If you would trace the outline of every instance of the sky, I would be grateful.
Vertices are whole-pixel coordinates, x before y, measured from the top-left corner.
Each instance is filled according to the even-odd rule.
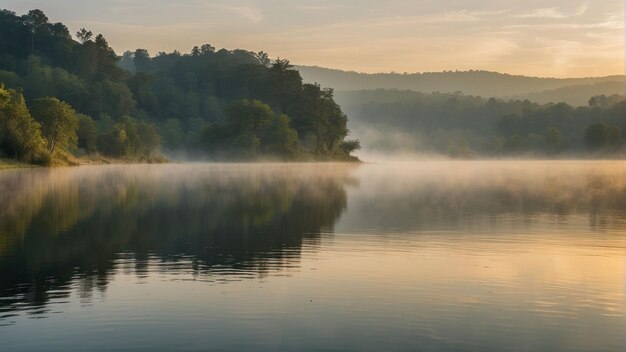
[[[210,43],[219,48],[265,51],[272,57],[286,58],[299,65],[311,65],[363,72],[424,72],[477,69],[536,76],[563,77],[599,76],[624,73],[624,4],[622,0],[326,0],[307,1],[298,0],[1,0],[0,6],[21,14],[33,8],[43,9],[52,21],[65,23],[73,33],[83,27],[105,36],[117,53],[144,47],[151,53],[178,50],[186,54],[195,45]]]

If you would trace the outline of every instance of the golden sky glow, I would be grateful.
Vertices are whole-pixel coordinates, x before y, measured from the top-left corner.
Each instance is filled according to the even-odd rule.
[[[594,76],[624,73],[624,6],[621,0],[586,1],[570,0],[478,0],[456,1],[406,0],[323,0],[313,1],[291,0],[113,0],[4,0],[2,7],[21,13],[33,8],[42,8],[52,20],[67,23],[73,33],[82,26],[104,34],[118,53],[140,47],[148,49],[152,53],[176,50],[186,53],[195,45],[208,42],[218,47],[268,51],[272,57],[285,57],[297,64],[312,65],[367,72],[416,72],[479,69],[538,76]]]

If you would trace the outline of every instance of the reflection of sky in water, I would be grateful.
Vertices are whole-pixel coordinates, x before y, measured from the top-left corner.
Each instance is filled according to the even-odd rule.
[[[625,166],[608,162],[426,162],[353,166],[327,165],[258,165],[106,167],[24,171],[0,174],[1,198],[11,192],[11,205],[0,210],[0,325],[0,339],[7,348],[107,349],[128,347],[208,349],[318,349],[329,345],[338,349],[374,350],[397,349],[501,351],[506,350],[622,350],[626,343],[624,301],[626,231],[623,226],[626,212]]]

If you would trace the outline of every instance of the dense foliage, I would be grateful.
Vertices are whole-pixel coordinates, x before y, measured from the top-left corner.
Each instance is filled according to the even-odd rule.
[[[515,155],[526,154],[555,155],[591,153],[595,156],[608,155],[624,151],[624,132],[626,128],[626,103],[621,96],[599,96],[591,98],[587,107],[574,107],[564,103],[537,104],[526,100],[505,100],[462,95],[437,93],[427,94],[405,91],[375,90],[339,94],[338,99],[349,113],[358,118],[352,120],[355,133],[368,141],[368,148],[388,152],[408,151],[413,152],[431,152],[461,157],[484,155]]]
[[[300,74],[285,60],[270,61],[267,54],[238,50],[218,50],[208,44],[193,48],[189,54],[161,53],[152,58],[146,50],[141,49],[118,56],[101,34],[94,36],[92,32],[85,29],[78,30],[75,41],[66,26],[60,23],[51,23],[41,10],[33,10],[21,16],[6,10],[0,10],[0,81],[15,94],[23,94],[40,123],[49,153],[53,154],[57,146],[67,152],[98,153],[118,157],[146,157],[155,152],[162,140],[166,150],[182,150],[233,157],[271,156],[288,159],[310,157],[347,159],[358,143],[344,140],[347,135],[347,118],[333,99],[333,91],[310,84],[303,84]],[[56,125],[63,125],[70,135],[57,135]],[[10,156],[11,152],[3,149],[0,153]]]
[[[41,131],[41,125],[33,119],[27,107],[23,96],[14,90],[7,90],[0,84],[0,152],[19,161],[28,162],[47,163],[49,159],[49,155],[46,150],[46,141],[43,137]]]

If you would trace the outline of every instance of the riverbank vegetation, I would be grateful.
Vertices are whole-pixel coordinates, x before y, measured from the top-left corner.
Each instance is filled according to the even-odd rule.
[[[150,159],[159,157],[159,150],[180,151],[200,157],[254,160],[260,158],[273,158],[281,160],[356,160],[350,154],[360,147],[359,141],[348,141],[347,117],[334,101],[333,90],[313,84],[304,84],[300,75],[286,59],[271,61],[265,52],[255,53],[243,50],[219,50],[208,44],[192,48],[189,53],[159,53],[152,58],[146,50],[141,49],[118,56],[101,34],[95,35],[85,28],[77,32],[74,39],[65,25],[51,22],[41,10],[33,10],[21,16],[7,10],[0,10],[0,79],[3,104],[0,125],[0,157],[45,165],[68,162],[73,157],[100,155],[113,158]]]

